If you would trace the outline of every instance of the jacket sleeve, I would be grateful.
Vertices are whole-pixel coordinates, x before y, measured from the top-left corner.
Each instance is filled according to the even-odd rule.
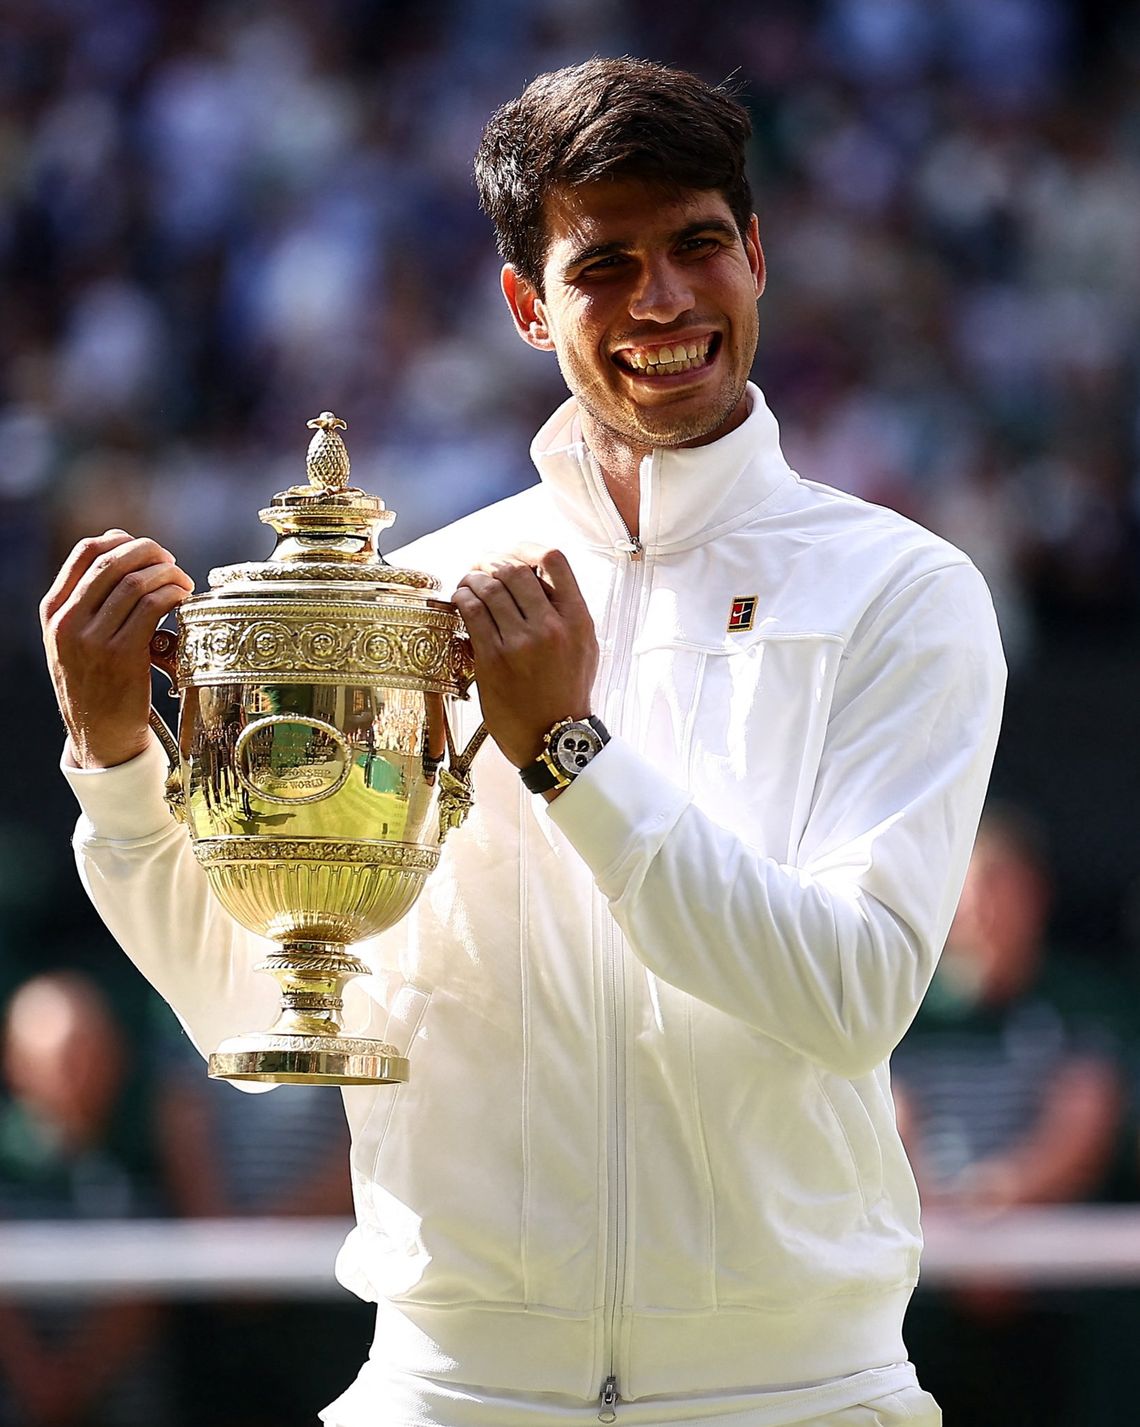
[[[162,798],[167,764],[157,740],[138,758],[112,769],[92,771],[62,766],[82,809],[73,841],[81,881],[107,926],[141,972],[172,1007],[202,1054],[209,1054],[225,1037],[263,1029],[273,1020],[278,998],[275,981],[254,969],[269,946],[243,930],[210,894],[204,874],[194,858],[187,829],[174,821]]]
[[[907,1029],[929,984],[960,894],[996,746],[1006,672],[988,590],[972,566],[961,563],[922,575],[890,598],[856,630],[843,656],[806,820],[792,864],[780,863],[731,833],[621,740],[614,739],[574,784],[549,805],[549,816],[588,864],[634,954],[653,973],[832,1071],[854,1077],[884,1062]]]

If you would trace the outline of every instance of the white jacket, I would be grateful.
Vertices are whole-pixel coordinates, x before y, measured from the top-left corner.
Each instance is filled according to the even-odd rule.
[[[455,582],[482,553],[534,539],[565,551],[596,621],[602,654],[593,707],[615,737],[580,778],[551,805],[531,796],[493,745],[475,760],[476,804],[409,917],[367,949],[387,975],[353,985],[359,1029],[411,1047],[411,1082],[401,1089],[347,1088],[358,1222],[337,1264],[343,1282],[382,1304],[376,1352],[397,1371],[426,1372],[476,1386],[594,1399],[612,1375],[624,1400],[656,1394],[747,1392],[826,1381],[905,1361],[900,1325],[919,1267],[917,1192],[895,1128],[886,1062],[926,991],[960,891],[996,741],[1005,673],[989,596],[964,555],[896,514],[798,478],[781,458],[776,425],[755,387],[751,412],[742,426],[709,447],[654,452],[643,464],[638,560],[567,402],[546,424],[533,449],[543,482],[403,550],[398,558]],[[264,949],[209,900],[186,838],[161,804],[162,756],[155,750],[114,771],[70,775],[85,810],[76,838],[82,876],[108,924],[204,1049],[270,1020],[276,986],[250,969]],[[755,595],[755,627],[728,632],[730,605]]]

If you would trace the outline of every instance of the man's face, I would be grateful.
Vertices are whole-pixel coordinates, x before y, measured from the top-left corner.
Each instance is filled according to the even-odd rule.
[[[687,190],[675,197],[637,180],[610,180],[554,190],[545,207],[547,239],[543,296],[507,269],[503,287],[522,335],[534,346],[555,350],[565,381],[588,419],[607,439],[635,449],[705,444],[733,429],[746,415],[744,392],[759,335],[756,302],[763,286],[764,270],[755,216],[743,240],[723,195],[714,190]]]

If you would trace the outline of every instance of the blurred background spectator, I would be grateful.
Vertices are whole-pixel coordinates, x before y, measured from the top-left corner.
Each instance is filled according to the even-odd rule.
[[[401,513],[392,546],[533,480],[526,447],[562,391],[556,367],[519,343],[502,308],[491,231],[475,205],[469,162],[485,116],[538,71],[596,53],[640,53],[736,83],[754,115],[753,176],[769,270],[757,367],[797,470],[901,509],[965,547],[990,579],[1013,672],[994,785],[1046,828],[1055,867],[1050,935],[1135,1001],[1140,898],[1133,810],[1140,802],[1134,730],[1140,721],[1140,4],[1129,0],[723,0],[714,8],[654,0],[179,0],[0,0],[0,652],[8,675],[0,715],[5,761],[0,817],[0,999],[41,970],[67,967],[93,978],[128,1031],[143,1081],[170,1084],[150,996],[87,909],[65,851],[74,808],[53,768],[61,744],[36,633],[35,603],[76,538],[114,525],[157,536],[203,585],[208,568],[269,549],[255,512],[302,473],[307,419],[326,407],[346,417],[355,477]],[[135,1122],[157,1160],[154,1117]],[[1119,1196],[1137,1195],[1136,1171],[1116,1181]],[[1127,1029],[1125,1052],[1140,1064],[1140,1034]],[[998,1141],[970,1152],[1002,1158]]]
[[[0,1218],[67,1220],[120,1219],[154,1214],[159,1208],[145,1107],[146,1086],[133,1075],[131,1049],[107,1002],[94,983],[77,972],[48,973],[22,984],[8,1003],[2,1046],[3,1082],[9,1098],[0,1110]],[[155,1305],[137,1300],[107,1304],[54,1304],[33,1307],[0,1303],[0,1421],[7,1427],[148,1427],[173,1418],[169,1374],[162,1353],[163,1317]]]
[[[1047,943],[1050,879],[1037,833],[1025,819],[1008,811],[988,813],[981,826],[949,941],[924,1004],[892,1062],[897,1116],[926,1208],[990,1216],[1023,1205],[1084,1202],[1107,1192],[1123,1137],[1126,1080],[1118,998],[1113,985],[1078,955],[1066,955]],[[1081,1414],[1075,1346],[1091,1304],[1079,1296],[1033,1295],[998,1281],[931,1298],[920,1288],[908,1320],[908,1343],[949,1422],[1068,1427]]]

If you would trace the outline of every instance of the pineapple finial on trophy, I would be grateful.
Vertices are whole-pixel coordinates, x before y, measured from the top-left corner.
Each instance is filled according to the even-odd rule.
[[[307,422],[307,427],[315,431],[307,452],[307,475],[310,486],[329,492],[342,491],[349,485],[350,463],[346,446],[337,429],[347,429],[347,423],[330,411],[324,411],[318,417]]]

